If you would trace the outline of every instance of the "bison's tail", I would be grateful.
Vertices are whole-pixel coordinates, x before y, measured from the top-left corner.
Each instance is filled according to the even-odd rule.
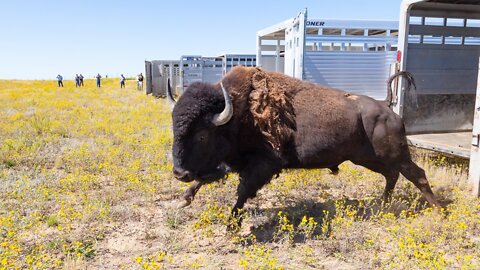
[[[416,85],[413,76],[410,72],[406,71],[400,71],[390,76],[387,82],[387,96],[384,102],[388,107],[391,107],[393,100],[393,93],[391,85],[394,79],[401,76],[405,77],[407,80],[406,92],[410,92],[410,88],[413,84],[415,91],[416,89]]]

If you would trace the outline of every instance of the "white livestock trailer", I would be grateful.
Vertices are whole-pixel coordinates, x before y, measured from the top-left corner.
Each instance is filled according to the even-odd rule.
[[[417,84],[417,92],[415,96],[404,92],[404,80],[400,81],[394,109],[404,120],[410,144],[423,148],[434,150],[465,158],[470,158],[470,179],[473,184],[475,194],[480,194],[480,153],[479,149],[480,135],[480,88],[479,83],[480,31],[480,1],[458,0],[403,0],[400,12],[399,47],[400,69],[410,71],[413,75]]]
[[[216,83],[235,66],[240,65],[252,67],[256,65],[256,56],[252,54],[224,54],[214,57],[205,57],[193,55],[182,56],[180,60],[182,84],[183,89],[185,89],[193,83],[199,81],[201,82]]]
[[[197,82],[204,82],[213,83],[219,80],[222,76],[222,57],[203,57],[199,55],[187,55],[181,57],[180,63],[181,67],[181,76],[182,82],[181,84],[183,89],[187,89],[192,83]]]
[[[183,55],[180,60],[159,60],[145,61],[145,69],[146,93],[161,97],[165,97],[168,79],[171,81],[173,90],[177,95],[181,93],[194,82],[201,82],[216,83],[235,66],[240,65],[251,67],[256,65],[256,55],[252,54],[222,54],[215,57],[206,57],[199,55]]]
[[[170,79],[172,86],[174,92],[179,93],[181,84],[180,85],[181,80],[180,75],[181,74],[180,67],[180,60],[154,60],[152,61],[145,61],[145,74],[146,94],[151,94],[158,97],[165,97],[167,88],[168,79]]]
[[[313,19],[307,17],[307,10],[294,17],[259,31],[257,35],[257,65],[269,70],[285,73],[293,77],[359,94],[368,95],[377,99],[384,99],[386,95],[386,82],[397,59],[398,21],[357,20]]]

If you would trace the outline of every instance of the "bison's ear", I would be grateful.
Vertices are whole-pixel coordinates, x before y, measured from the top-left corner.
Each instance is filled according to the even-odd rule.
[[[250,106],[250,110],[253,116],[255,126],[258,128],[275,150],[281,150],[282,146],[291,135],[296,128],[294,113],[291,98],[287,94],[284,89],[278,86],[276,82],[272,79],[268,73],[258,68],[252,77],[252,83],[253,89],[250,94],[249,98]]]

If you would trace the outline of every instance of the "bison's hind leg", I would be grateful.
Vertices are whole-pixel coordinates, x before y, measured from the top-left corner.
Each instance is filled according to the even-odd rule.
[[[430,205],[437,207],[441,207],[441,206],[435,197],[427,179],[424,170],[418,166],[411,160],[407,160],[402,163],[400,167],[400,172],[420,190],[426,198]]]
[[[391,170],[391,171],[381,173],[384,175],[384,176],[386,180],[386,184],[383,195],[383,199],[385,202],[389,202],[390,200],[394,189],[399,177],[399,172],[395,170]]]
[[[392,194],[399,177],[399,173],[398,169],[395,169],[395,166],[390,166],[386,165],[382,162],[378,161],[351,161],[355,163],[355,164],[360,165],[369,169],[375,172],[382,174],[386,180],[386,184],[382,198],[387,203],[390,199]]]

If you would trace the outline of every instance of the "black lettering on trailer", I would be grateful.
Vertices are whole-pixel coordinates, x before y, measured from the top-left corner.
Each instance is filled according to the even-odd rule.
[[[307,21],[306,24],[308,26],[315,26],[319,27],[320,26],[324,26],[325,24],[325,22],[323,21]]]

